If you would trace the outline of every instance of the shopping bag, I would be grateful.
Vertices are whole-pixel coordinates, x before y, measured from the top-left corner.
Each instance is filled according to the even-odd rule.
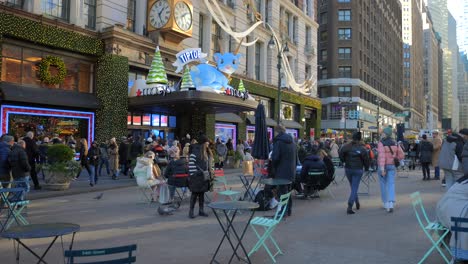
[[[169,203],[170,199],[169,189],[168,185],[164,183],[165,184],[160,185],[159,198],[159,203],[161,204],[165,204]]]
[[[249,175],[253,176],[254,175],[253,170],[253,161],[243,161],[243,175]]]
[[[459,164],[460,166],[458,158],[455,154],[454,156],[454,161],[452,166],[452,170],[453,170],[455,171],[459,169]]]

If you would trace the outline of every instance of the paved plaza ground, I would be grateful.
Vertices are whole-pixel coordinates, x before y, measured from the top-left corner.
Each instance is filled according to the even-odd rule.
[[[413,212],[409,197],[410,193],[417,191],[421,192],[428,214],[433,218],[436,203],[445,191],[438,181],[422,182],[421,172],[404,173],[409,178],[396,178],[397,202],[395,213],[389,214],[383,210],[377,181],[372,183],[370,196],[361,196],[361,210],[354,215],[346,215],[346,202],[349,191],[348,182],[341,181],[343,170],[339,169],[337,178],[338,184],[330,186],[336,198],[334,199],[324,192],[321,199],[305,200],[294,199],[293,215],[281,223],[274,234],[285,255],[277,257],[277,263],[327,263],[336,264],[340,263],[359,264],[364,263],[397,264],[417,263],[431,245],[419,227]],[[161,216],[157,214],[155,205],[138,204],[139,193],[136,187],[124,187],[133,184],[129,178],[118,183],[112,183],[107,179],[103,179],[97,192],[89,192],[85,184],[74,189],[81,189],[81,193],[70,195],[63,193],[55,198],[43,191],[30,194],[34,199],[28,209],[28,218],[31,223],[70,222],[81,225],[81,231],[76,235],[74,249],[109,247],[134,243],[138,244],[137,255],[137,263],[209,263],[222,234],[221,230],[212,212],[208,218],[198,217],[192,220],[187,217],[188,209],[188,200],[171,216]],[[13,243],[9,240],[0,239],[0,263],[5,264],[14,263]],[[51,263],[63,263],[60,243],[56,243],[46,259]],[[261,249],[251,257],[253,263],[272,263],[265,250]],[[41,239],[24,241],[36,250],[43,251],[50,240]],[[256,241],[254,233],[249,227],[244,242],[249,250]],[[219,258],[220,263],[227,263],[231,252],[226,243]],[[430,264],[443,263],[442,258],[434,252],[425,263]],[[21,263],[33,263],[33,259],[26,250],[21,250]],[[229,174],[228,180],[234,184],[234,189],[240,188],[236,171]],[[236,221],[238,228],[247,221],[247,214],[243,214]],[[273,212],[256,212],[256,216],[262,216]],[[105,193],[101,200],[92,199],[101,193]],[[64,240],[66,247],[72,236],[66,236]]]

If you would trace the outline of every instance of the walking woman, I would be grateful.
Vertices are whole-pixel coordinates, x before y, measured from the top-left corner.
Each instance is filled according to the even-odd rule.
[[[423,180],[430,180],[430,169],[429,167],[432,161],[432,156],[434,148],[433,149],[433,144],[427,140],[427,136],[424,134],[422,137],[423,140],[420,143],[420,161],[422,166],[423,174]]]
[[[110,140],[110,144],[108,149],[109,163],[112,175],[112,179],[115,180],[117,179],[117,175],[119,168],[119,149],[115,138],[113,138]]]
[[[339,155],[340,159],[345,165],[345,173],[348,180],[351,188],[351,192],[348,201],[347,214],[352,214],[356,213],[351,209],[355,203],[357,211],[360,209],[360,205],[357,192],[358,192],[359,186],[363,172],[364,168],[367,172],[369,168],[369,159],[367,151],[364,144],[361,140],[362,140],[362,136],[361,132],[357,132],[353,134],[352,141],[344,145],[341,149]]]
[[[380,184],[381,193],[381,197],[384,207],[389,213],[393,212],[394,205],[395,201],[395,184],[396,170],[395,161],[396,159],[400,160],[404,159],[404,154],[403,150],[399,147],[393,139],[392,136],[393,131],[391,126],[384,128],[383,131],[382,140],[378,144],[378,172]]]
[[[195,145],[192,145],[191,154],[189,160],[189,188],[191,192],[189,218],[195,218],[194,211],[195,204],[198,198],[199,206],[199,215],[205,217],[209,216],[204,212],[204,195],[210,188],[210,183],[213,176],[212,166],[213,164],[213,155],[209,147],[209,140],[205,135],[201,135],[198,141],[199,143]]]
[[[89,166],[88,157],[88,144],[86,139],[85,138],[81,138],[80,143],[80,166],[81,166],[79,171],[75,179],[79,178],[83,167],[86,169],[91,180],[91,176],[93,173],[90,168]],[[94,180],[92,183],[90,180],[90,184],[93,183],[94,185]]]

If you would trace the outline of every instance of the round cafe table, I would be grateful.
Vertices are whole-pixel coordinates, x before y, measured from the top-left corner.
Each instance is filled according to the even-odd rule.
[[[226,238],[229,243],[233,251],[233,253],[228,263],[231,263],[235,255],[239,261],[243,261],[247,263],[251,263],[250,259],[246,250],[242,243],[242,239],[243,239],[249,224],[255,212],[255,210],[260,206],[256,203],[244,201],[226,201],[224,202],[214,202],[207,205],[213,210],[213,211],[224,234],[220,242],[210,263],[221,263],[215,260],[220,248],[225,240]],[[251,211],[250,216],[240,236],[236,230],[233,224],[238,211]],[[240,257],[237,253],[238,248],[241,247],[246,259]],[[222,211],[222,212],[226,219],[226,223],[223,222],[220,215],[217,211]],[[233,233],[235,237],[229,236],[229,232]]]
[[[38,259],[38,263],[47,263],[44,258],[50,249],[57,239],[57,238],[65,235],[72,234],[72,239],[68,250],[72,250],[75,233],[80,230],[80,226],[76,224],[68,223],[47,223],[45,224],[32,224],[14,227],[9,229],[1,234],[2,237],[15,240],[18,244],[14,246],[16,253],[16,262],[19,263],[19,245],[23,246],[27,250]],[[44,238],[48,238],[53,237],[52,241],[47,248],[44,253],[40,256],[20,240],[29,239]],[[62,242],[62,248],[63,246],[63,240]]]

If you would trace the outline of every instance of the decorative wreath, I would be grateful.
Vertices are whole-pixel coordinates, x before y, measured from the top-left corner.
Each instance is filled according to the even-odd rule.
[[[63,82],[67,74],[67,70],[65,64],[61,58],[60,57],[52,56],[47,56],[46,58],[42,59],[42,60],[39,65],[39,79],[43,82],[47,84],[51,84],[54,85],[59,84]],[[50,71],[50,67],[51,65],[57,67],[58,71],[58,73],[54,76],[51,75]]]

